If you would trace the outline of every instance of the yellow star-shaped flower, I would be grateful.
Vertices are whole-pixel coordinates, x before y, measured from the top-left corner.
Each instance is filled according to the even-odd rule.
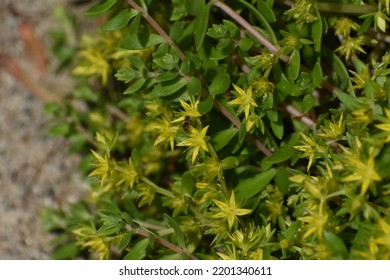
[[[248,214],[252,212],[254,210],[250,209],[246,209],[238,208],[240,207],[236,204],[234,192],[232,192],[228,203],[225,203],[221,201],[213,199],[213,201],[218,207],[221,211],[220,212],[213,215],[212,217],[218,219],[223,219],[228,221],[228,223],[229,229],[233,227],[233,226],[238,220],[238,216],[243,216]]]
[[[201,150],[208,152],[208,149],[207,144],[205,140],[206,133],[209,126],[205,126],[200,132],[196,129],[192,127],[190,127],[190,129],[189,138],[177,144],[177,146],[186,146],[190,148],[194,148],[192,150],[192,163],[194,163],[198,155]]]
[[[162,117],[162,119],[156,121],[148,125],[146,129],[152,131],[156,130],[158,134],[158,136],[154,143],[154,145],[159,145],[157,144],[169,142],[172,152],[174,148],[174,141],[175,135],[178,129],[178,126],[172,126],[166,118]]]
[[[171,123],[175,123],[182,122],[184,121],[186,117],[194,118],[198,118],[202,116],[199,112],[198,110],[199,100],[198,100],[194,102],[191,98],[190,100],[190,104],[189,104],[184,101],[180,99],[179,102],[180,102],[182,107],[184,110],[179,113],[180,115],[180,117],[172,121]]]
[[[245,118],[247,121],[249,117],[249,113],[253,111],[254,107],[258,106],[253,98],[253,93],[251,85],[246,91],[234,84],[233,85],[233,86],[237,94],[235,98],[235,99],[232,100],[228,102],[228,104],[235,105],[239,105],[238,113],[241,113],[243,110],[245,114]]]
[[[390,142],[390,109],[385,109],[385,113],[387,118],[384,122],[384,123],[376,125],[376,127],[384,131],[388,132],[388,135],[385,141],[386,143],[389,142]]]

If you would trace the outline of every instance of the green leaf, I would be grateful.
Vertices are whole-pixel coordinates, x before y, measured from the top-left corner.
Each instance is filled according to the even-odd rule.
[[[52,255],[52,257],[54,260],[58,260],[75,259],[79,253],[79,249],[75,241],[70,243],[68,243],[57,249],[56,249]]]
[[[186,59],[182,61],[180,67],[180,71],[184,74],[189,74],[192,70],[192,66],[193,66],[191,61],[188,59]]]
[[[118,246],[118,250],[121,252],[128,246],[131,240],[132,234],[131,230],[130,232],[125,233],[125,234],[121,240]]]
[[[146,250],[149,244],[149,240],[146,238],[136,243],[133,248],[131,248],[129,252],[124,258],[124,260],[139,260],[143,259],[146,255]]]
[[[133,164],[135,169],[138,171],[140,170],[141,166],[141,156],[139,150],[137,148],[133,148],[131,152],[131,160]]]
[[[230,38],[234,38],[239,32],[240,31],[238,27],[237,28],[236,24],[231,21],[225,19],[222,21],[225,26],[227,29],[229,33]]]
[[[212,95],[216,95],[221,94],[226,92],[230,86],[230,77],[228,73],[224,72],[217,75],[210,85],[209,90]]]
[[[284,167],[280,167],[277,172],[275,179],[275,182],[281,193],[286,194],[288,194],[287,193],[289,189],[290,183],[289,179],[288,179],[291,175]]]
[[[119,69],[115,75],[113,76],[115,76],[117,80],[127,83],[131,82],[132,80],[140,76],[140,73],[129,67],[124,68],[120,69]]]
[[[174,79],[166,82],[164,82],[159,84],[154,87],[150,94],[153,97],[164,97],[172,95],[177,92],[184,87],[187,83],[186,79],[181,77],[178,77]]]
[[[195,0],[197,1],[191,0],[184,0],[184,4],[185,8],[186,11],[189,15],[194,16],[198,15],[200,11],[205,5],[205,1],[203,0]]]
[[[101,26],[101,29],[105,31],[110,31],[120,29],[126,26],[132,18],[136,16],[138,13],[136,10],[128,8],[123,10]]]
[[[234,127],[233,127],[220,131],[213,135],[213,136],[211,139],[211,143],[216,151],[218,151],[225,147],[233,138],[238,133],[238,129]]]
[[[217,39],[217,40],[225,37],[228,32],[228,31],[225,25],[221,24],[213,24],[211,28],[208,29],[206,34],[212,38]]]
[[[239,48],[244,51],[249,51],[253,44],[253,41],[249,38],[242,38],[239,43]]]
[[[257,2],[258,4],[258,11],[261,12],[264,17],[267,21],[271,23],[276,22],[276,18],[274,13],[272,9],[266,2],[262,0],[258,0]]]
[[[187,171],[188,172],[184,172],[181,183],[182,190],[186,193],[190,195],[192,194],[193,188],[195,184],[194,178],[191,173]]]
[[[156,48],[153,52],[153,57],[154,59],[160,57],[164,56],[165,54],[169,53],[170,49],[170,48],[169,44],[165,42],[165,43],[160,44],[157,49]]]
[[[154,58],[153,61],[155,63],[161,68],[165,70],[171,70],[177,66],[179,62],[179,58],[177,54],[177,52],[172,49],[172,50],[159,57]]]
[[[103,217],[108,215],[109,216],[115,216],[118,218],[119,218],[121,214],[121,210],[120,210],[118,205],[115,202],[108,199],[102,199],[101,203],[100,201],[101,210],[99,211],[99,215],[103,216]]]
[[[48,134],[51,136],[64,136],[69,134],[71,130],[70,127],[70,125],[66,123],[62,123],[60,124],[52,127],[48,130]]]
[[[291,158],[296,154],[300,152],[294,148],[295,144],[296,146],[300,137],[299,133],[294,133],[288,142],[278,150],[274,152],[272,156],[264,158],[264,159],[261,164],[262,168],[266,169],[270,168],[273,164],[277,164],[285,161]]]
[[[213,95],[209,95],[207,98],[201,101],[200,102],[199,107],[198,109],[201,114],[206,114],[213,108],[214,104],[214,97]]]
[[[147,80],[145,78],[141,78],[136,81],[125,90],[123,94],[131,94],[135,93],[141,89],[146,82]]]
[[[288,80],[284,79],[283,79],[276,85],[276,89],[285,95],[295,96],[299,96],[303,94],[305,93],[303,92],[301,92],[297,85],[289,82]]]
[[[279,119],[275,122],[271,122],[271,128],[274,134],[278,139],[282,139],[284,134],[284,125],[282,120],[280,119]]]
[[[139,73],[142,73],[145,68],[145,64],[144,63],[139,57],[133,56],[128,56],[127,59],[129,60],[131,67],[135,68],[135,69],[139,70]]]
[[[358,31],[357,29],[357,34],[360,36],[368,30],[373,24],[375,17],[371,16],[370,16],[366,18],[365,19],[360,25]],[[360,16],[360,18],[364,18],[364,16]]]
[[[193,76],[192,77],[191,76],[187,82],[187,88],[190,95],[192,95],[196,96],[200,94],[201,90],[201,83],[199,79]]]
[[[235,50],[236,46],[230,42],[230,40],[231,39],[226,39],[229,40],[229,41],[224,41],[228,43],[226,46],[219,48],[212,48],[211,51],[209,58],[211,60],[222,60],[226,58]]]
[[[319,62],[318,61],[315,65],[311,74],[312,76],[312,83],[314,87],[316,87],[320,86],[323,80],[323,74],[321,66]]]
[[[110,8],[116,4],[117,0],[106,0],[95,5],[88,9],[84,14],[87,16],[93,16],[100,15],[104,13],[110,9]]]
[[[44,113],[50,115],[58,115],[61,111],[61,105],[56,102],[47,102],[46,104],[45,102],[43,109],[44,107]],[[86,86],[82,88],[85,89],[83,88],[89,89],[91,89],[90,88]],[[79,90],[79,88],[75,88],[75,90]]]
[[[74,134],[68,136],[70,137],[68,138],[71,144],[71,148],[70,151],[71,153],[75,152],[79,152],[81,153],[84,149],[87,142],[86,138],[85,140],[85,135],[78,133],[75,132]]]
[[[316,8],[314,11],[314,16],[317,17],[317,20],[312,23],[311,28],[311,36],[313,40],[314,48],[314,49],[318,54],[321,50],[322,40],[323,29],[323,25],[321,16],[318,10]]]
[[[300,38],[299,41],[300,42],[304,45],[311,45],[314,43],[310,40],[305,38]]]
[[[295,238],[298,231],[300,229],[301,223],[300,221],[295,221],[295,222],[291,224],[283,234],[286,239],[290,241],[291,241]]]
[[[346,93],[338,91],[337,93],[336,91],[336,97],[349,109],[353,111],[355,111],[361,108],[362,108],[362,104],[359,102],[357,98],[350,95]]]
[[[60,210],[58,208],[54,209],[46,207],[44,208],[43,208],[40,214],[40,218],[42,225],[43,231],[47,232],[64,229],[67,225],[66,219],[64,213]]]
[[[382,150],[383,157],[377,158],[375,163],[380,176],[383,178],[388,177],[388,166],[390,166],[390,146],[386,145]],[[373,139],[374,141],[376,140],[374,139]]]
[[[355,56],[352,60],[354,66],[357,72],[357,73],[362,74],[367,68],[368,67],[367,64],[362,61],[356,57],[355,59]]]
[[[178,76],[178,72],[173,72],[167,71],[160,74],[160,75],[153,79],[153,82],[159,83],[162,82],[166,82],[176,78]]]
[[[147,33],[133,33],[135,34],[131,34],[119,42],[119,47],[122,48],[132,50],[141,50],[164,42],[164,40],[160,35]]]
[[[239,129],[238,140],[238,141],[241,146],[243,142],[246,137],[246,124],[244,120],[241,125]]]
[[[141,21],[142,16],[140,12],[136,17],[132,20],[131,21],[128,28],[128,34],[134,34],[138,33],[138,31]]]
[[[178,244],[182,249],[186,249],[186,245],[184,235],[181,229],[175,220],[168,215],[164,213],[164,217],[168,220],[169,225],[172,227],[175,232],[175,236]]]
[[[75,97],[81,100],[92,101],[96,101],[98,100],[98,96],[94,90],[90,87],[85,85],[75,88],[73,91],[73,93]]]
[[[183,260],[183,254],[177,253],[173,254],[167,255],[163,255],[157,260]]]
[[[229,45],[233,45],[231,44],[232,42],[231,38],[221,38],[215,48],[217,50],[221,50],[226,49]],[[212,57],[212,56],[213,55],[209,56]]]
[[[201,7],[199,12],[195,20],[195,45],[197,50],[199,50],[202,45],[207,29],[209,19],[210,3],[206,5],[204,4],[204,0],[200,0],[199,2],[202,2]]]
[[[184,29],[183,24],[181,22],[177,21],[175,22],[174,22],[170,28],[169,32],[169,36],[172,40],[176,41],[180,39],[183,33]]]
[[[314,97],[313,97],[310,92],[309,94],[305,95],[302,101],[302,113],[305,113],[311,110],[311,109],[315,104],[316,101]]]
[[[278,121],[279,117],[278,111],[276,110],[270,109],[272,110],[268,110],[267,113],[267,117],[271,122],[275,122]]]
[[[325,243],[327,244],[329,248],[333,251],[334,255],[335,258],[340,259],[348,259],[348,250],[343,240],[338,236],[330,231],[324,230],[323,235]]]
[[[223,165],[223,169],[227,170],[230,169],[235,168],[239,166],[239,162],[237,158],[232,156],[231,156],[224,158],[222,161]]]
[[[269,183],[274,177],[277,173],[277,169],[273,168],[266,171],[262,172],[258,174],[253,177],[246,179],[240,182],[235,189],[235,193],[238,200],[239,199],[243,198],[248,199],[253,197],[262,191]]]
[[[296,80],[298,78],[300,71],[300,54],[299,50],[294,50],[290,58],[290,65],[289,69],[290,69],[292,74],[293,80]]]
[[[118,233],[122,227],[123,224],[122,221],[121,217],[117,216],[113,216],[103,215],[102,219],[103,223],[103,224],[99,229],[97,232],[97,235],[100,236],[106,236]]]
[[[342,90],[346,89],[346,88],[351,86],[351,82],[349,76],[348,70],[347,70],[345,65],[343,62],[336,54],[329,50],[324,48],[323,52],[321,53],[325,56],[324,57],[328,64],[330,64],[332,69],[334,70],[336,76],[332,77],[338,85],[338,87]]]
[[[173,8],[171,12],[170,21],[177,21],[179,20],[186,15],[186,12],[184,4],[182,1],[178,1],[174,0],[172,1],[173,7]]]
[[[230,38],[224,38],[220,39],[218,43],[215,47],[216,50],[221,50],[226,49],[229,45],[233,45],[232,43],[232,39]]]

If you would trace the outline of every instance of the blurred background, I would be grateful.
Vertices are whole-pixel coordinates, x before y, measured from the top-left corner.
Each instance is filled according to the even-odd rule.
[[[63,139],[49,136],[47,131],[50,126],[49,117],[45,115],[43,108],[46,101],[61,99],[61,95],[72,89],[72,80],[68,71],[58,72],[58,62],[53,55],[53,31],[63,29],[58,19],[58,11],[65,11],[77,19],[77,30],[90,29],[92,25],[82,18],[83,12],[92,4],[88,1],[74,0],[0,0],[0,259],[50,259],[51,248],[50,243],[52,236],[44,232],[39,218],[42,208],[59,206],[65,208],[68,203],[76,200],[85,194],[86,186],[77,170],[79,158],[75,155],[69,153],[67,142]]]

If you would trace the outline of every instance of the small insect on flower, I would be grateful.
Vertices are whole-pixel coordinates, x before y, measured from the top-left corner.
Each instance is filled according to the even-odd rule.
[[[185,116],[185,118],[182,126],[184,131],[187,133],[189,132],[190,125],[189,121],[190,123],[190,116]]]

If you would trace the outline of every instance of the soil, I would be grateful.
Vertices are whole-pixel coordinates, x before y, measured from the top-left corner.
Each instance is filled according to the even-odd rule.
[[[76,201],[86,193],[86,186],[77,170],[79,159],[76,155],[68,153],[68,143],[63,139],[49,137],[47,133],[49,126],[48,118],[43,112],[43,101],[22,85],[14,76],[0,68],[0,246],[0,259],[50,259],[51,249],[50,245],[51,235],[43,231],[39,215],[43,207],[66,206],[69,202]],[[50,54],[50,32],[56,25],[52,13],[54,5],[69,5],[66,0],[0,0],[0,54],[6,54],[17,59],[21,66],[25,66],[28,61],[26,54],[26,48],[20,38],[18,29],[21,19],[25,20],[35,31],[39,39],[43,44],[49,58],[49,69],[46,75],[39,80],[35,80],[38,86],[44,87],[51,94],[59,96],[64,93],[64,89],[71,88],[72,80],[68,75],[55,75],[54,67],[55,63]],[[35,70],[29,67],[27,73],[33,75]],[[9,6],[11,2],[14,12],[10,11]],[[86,8],[78,6],[78,10],[82,11]]]

